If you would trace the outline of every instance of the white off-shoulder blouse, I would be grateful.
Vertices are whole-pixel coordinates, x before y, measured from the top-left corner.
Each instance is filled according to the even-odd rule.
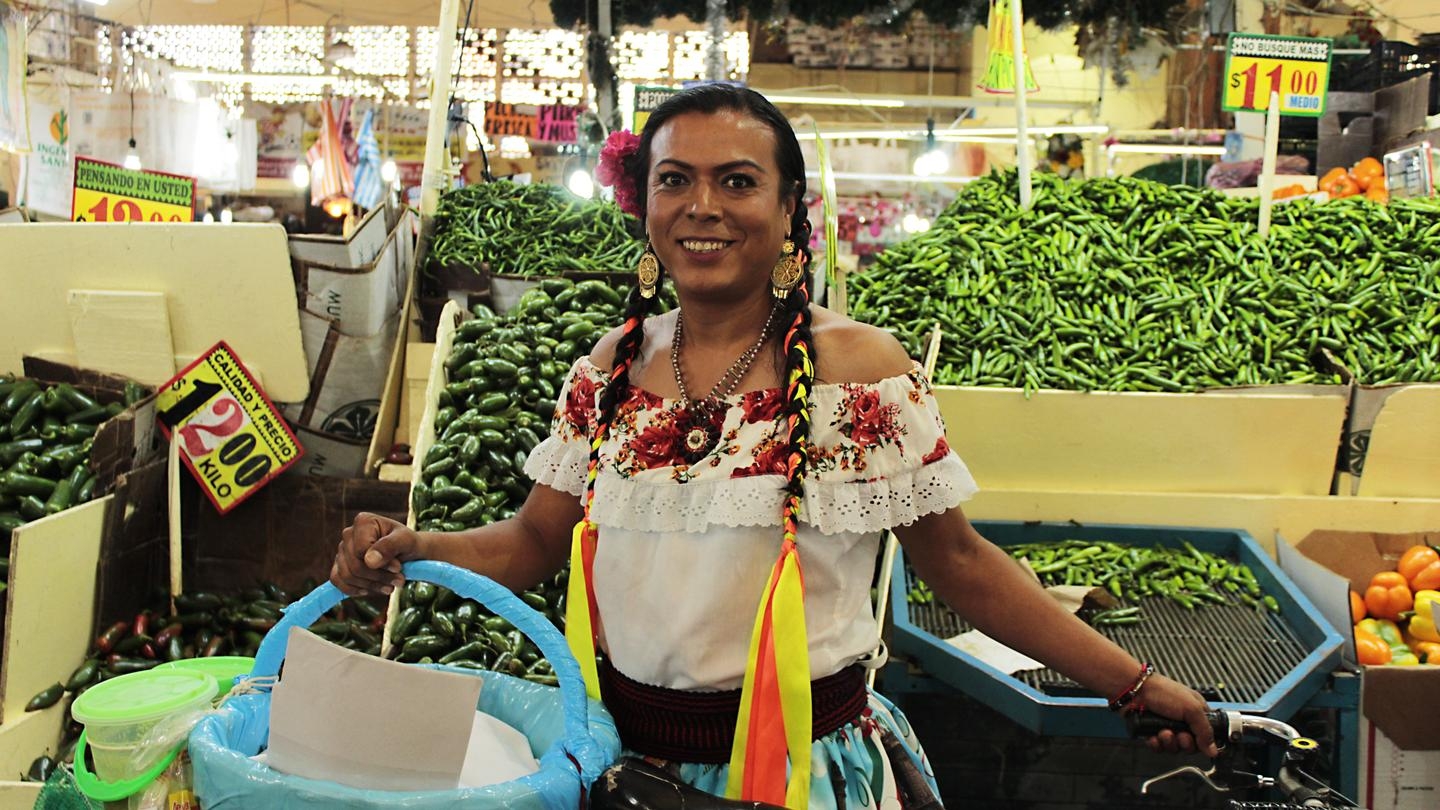
[[[707,426],[719,441],[700,458],[688,450],[684,438],[693,426],[691,413],[681,403],[632,386],[602,447],[592,519],[600,529],[593,579],[605,647],[615,667],[632,679],[676,689],[732,689],[741,686],[756,609],[780,545],[785,459],[782,389],[768,389],[729,397]],[[970,472],[950,447],[931,387],[917,364],[910,372],[869,384],[819,384],[813,388],[810,459],[797,542],[802,563],[812,679],[823,678],[870,654],[878,644],[869,587],[882,532],[968,501],[978,489]],[[576,362],[559,397],[551,434],[530,454],[525,471],[534,481],[583,498],[596,407],[609,375],[583,357]]]

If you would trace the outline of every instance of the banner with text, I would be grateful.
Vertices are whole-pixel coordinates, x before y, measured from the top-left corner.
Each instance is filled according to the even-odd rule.
[[[134,170],[86,157],[76,157],[71,216],[72,221],[115,222],[190,222],[194,220],[195,179],[161,172]]]

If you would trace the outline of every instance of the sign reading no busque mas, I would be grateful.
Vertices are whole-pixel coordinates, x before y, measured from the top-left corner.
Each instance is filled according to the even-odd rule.
[[[1317,117],[1323,114],[1331,63],[1331,40],[1322,38],[1305,38],[1255,34],[1231,33],[1227,40],[1222,109],[1231,112],[1267,112],[1271,92],[1279,95],[1279,114],[1284,115]]]

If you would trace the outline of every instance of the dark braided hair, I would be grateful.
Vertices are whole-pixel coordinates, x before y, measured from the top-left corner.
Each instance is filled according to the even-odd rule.
[[[788,448],[786,498],[782,519],[787,540],[793,541],[808,463],[809,395],[814,383],[815,352],[811,330],[810,295],[812,284],[810,241],[811,231],[805,199],[806,185],[803,154],[787,118],[761,94],[749,89],[727,84],[706,84],[684,90],[666,100],[650,115],[642,131],[638,149],[625,160],[625,174],[636,190],[641,222],[645,220],[652,143],[656,133],[673,118],[684,113],[731,111],[745,114],[767,125],[776,137],[776,162],[787,194],[795,200],[789,233],[803,267],[802,280],[781,303],[779,323],[784,332],[782,385],[786,395],[784,415]],[[590,456],[586,500],[587,520],[593,498],[600,450],[620,403],[630,390],[630,370],[644,343],[644,321],[661,297],[643,298],[637,285],[629,292],[622,334],[615,350],[611,376],[600,397]],[[666,276],[662,265],[660,285]]]

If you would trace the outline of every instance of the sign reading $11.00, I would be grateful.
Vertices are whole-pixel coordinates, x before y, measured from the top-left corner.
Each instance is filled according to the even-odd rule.
[[[166,437],[178,443],[179,454],[219,512],[224,514],[297,461],[304,452],[290,428],[241,363],[232,349],[222,340],[165,385],[156,398],[157,419]]]

